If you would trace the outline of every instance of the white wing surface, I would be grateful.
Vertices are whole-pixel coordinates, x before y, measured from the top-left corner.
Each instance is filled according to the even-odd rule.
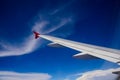
[[[82,52],[83,53],[80,53],[73,56],[76,57],[82,58],[86,56],[88,57],[88,55],[96,57],[110,61],[116,63],[120,63],[120,50],[118,50],[102,47],[96,46],[88,44],[77,42],[63,39],[50,36],[46,35],[40,35],[38,36],[48,40],[54,42],[52,43],[56,43],[69,48]]]

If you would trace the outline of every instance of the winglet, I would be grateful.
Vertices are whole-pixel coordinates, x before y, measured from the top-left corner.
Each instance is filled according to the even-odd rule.
[[[34,31],[33,31],[35,38],[36,39],[40,37],[40,34],[38,32]]]

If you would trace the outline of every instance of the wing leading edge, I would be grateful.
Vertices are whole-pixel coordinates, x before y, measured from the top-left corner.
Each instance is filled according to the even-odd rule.
[[[40,35],[40,37],[41,37],[48,40],[54,42],[52,43],[56,43],[66,47],[68,47],[75,50],[82,52],[82,53],[76,54],[76,57],[78,57],[82,58],[89,55],[92,56],[107,60],[115,63],[120,63],[120,50],[118,50],[102,47],[96,46],[88,44],[77,42],[63,39],[51,36],[45,35]],[[85,54],[82,54],[83,52]]]

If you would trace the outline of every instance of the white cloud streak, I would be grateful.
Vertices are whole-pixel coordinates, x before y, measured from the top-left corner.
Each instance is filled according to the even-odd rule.
[[[20,73],[8,71],[0,71],[0,80],[49,80],[53,77],[51,75],[44,73]]]
[[[53,27],[47,31],[43,32],[45,33],[46,33],[46,34],[54,31],[60,28],[70,22],[72,20],[69,18],[65,18],[67,19],[62,19],[58,25],[51,26]]]

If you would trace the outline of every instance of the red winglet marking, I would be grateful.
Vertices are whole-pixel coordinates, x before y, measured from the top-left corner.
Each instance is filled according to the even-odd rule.
[[[34,35],[35,35],[35,39],[37,39],[38,38],[40,34],[37,32],[33,31]]]

